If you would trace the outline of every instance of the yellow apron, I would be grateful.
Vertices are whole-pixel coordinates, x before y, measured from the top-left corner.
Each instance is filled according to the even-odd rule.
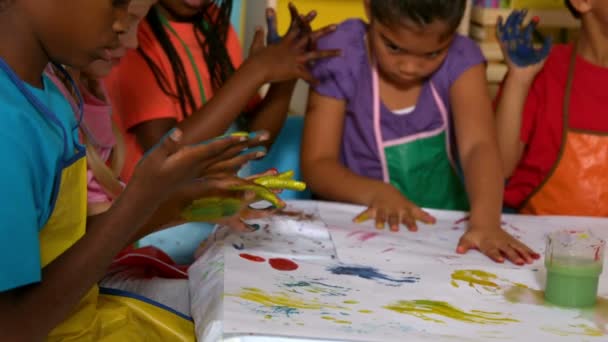
[[[112,290],[104,295],[98,286],[94,285],[68,318],[48,335],[48,341],[195,341],[193,320],[157,303],[133,294]],[[41,254],[41,266],[45,267],[77,242],[85,233],[87,213],[87,166],[84,146],[78,146],[74,152],[64,148],[64,159],[55,176],[55,191],[51,200],[52,205],[52,213],[39,235]],[[7,74],[13,83],[36,109],[50,121],[59,126],[63,132],[66,148],[68,145],[70,131],[59,122],[54,114],[27,89],[24,84],[1,59],[0,66]]]

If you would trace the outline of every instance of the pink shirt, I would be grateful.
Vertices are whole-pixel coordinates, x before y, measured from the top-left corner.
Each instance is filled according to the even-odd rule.
[[[79,87],[84,101],[83,108],[84,115],[81,124],[81,131],[86,133],[89,140],[95,146],[98,153],[102,160],[107,162],[111,154],[112,149],[116,142],[112,128],[111,106],[108,103],[97,98],[83,87]],[[93,204],[108,203],[112,201],[111,197],[103,190],[103,188],[95,178],[90,168],[87,171],[87,196],[88,204]],[[59,78],[55,74],[53,70],[49,67],[46,71],[50,78],[58,87],[71,104],[77,116],[78,114],[78,106],[75,99]]]

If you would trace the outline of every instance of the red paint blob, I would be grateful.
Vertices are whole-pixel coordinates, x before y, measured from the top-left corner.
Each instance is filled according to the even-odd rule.
[[[267,261],[262,257],[261,257],[249,254],[243,253],[238,255],[240,256],[240,257],[247,260],[254,262],[262,262]]]
[[[292,271],[298,269],[299,266],[294,262],[288,259],[280,258],[272,258],[274,259],[269,259],[269,262],[272,267],[277,270],[282,271]]]
[[[533,22],[538,23],[540,22],[540,20],[539,16],[534,16],[532,19]]]

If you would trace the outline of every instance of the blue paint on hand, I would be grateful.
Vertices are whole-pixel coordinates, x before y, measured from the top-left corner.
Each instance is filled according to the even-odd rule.
[[[355,276],[363,279],[385,281],[395,284],[408,283],[414,283],[420,280],[420,278],[416,276],[409,276],[401,278],[393,278],[386,275],[380,272],[376,269],[371,267],[361,266],[350,266],[338,265],[340,266],[335,266],[328,269],[331,273],[338,275],[344,275]]]
[[[497,35],[506,52],[508,58],[517,66],[524,67],[540,63],[549,55],[552,47],[552,42],[550,37],[544,37],[537,31],[538,20],[533,20],[524,27],[523,22],[527,14],[527,10],[513,10],[504,24],[500,19],[497,24]],[[540,38],[541,48],[534,48],[534,37]]]

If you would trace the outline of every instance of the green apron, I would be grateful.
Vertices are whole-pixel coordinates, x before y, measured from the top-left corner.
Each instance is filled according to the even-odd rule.
[[[469,206],[466,191],[463,183],[456,170],[455,163],[451,155],[448,112],[433,83],[430,84],[435,102],[441,114],[442,120],[442,126],[430,131],[422,132],[392,140],[384,140],[381,128],[381,114],[378,75],[375,65],[372,69],[373,86],[374,134],[381,162],[384,182],[389,182],[403,194],[417,205],[424,208],[462,210],[468,210]]]

